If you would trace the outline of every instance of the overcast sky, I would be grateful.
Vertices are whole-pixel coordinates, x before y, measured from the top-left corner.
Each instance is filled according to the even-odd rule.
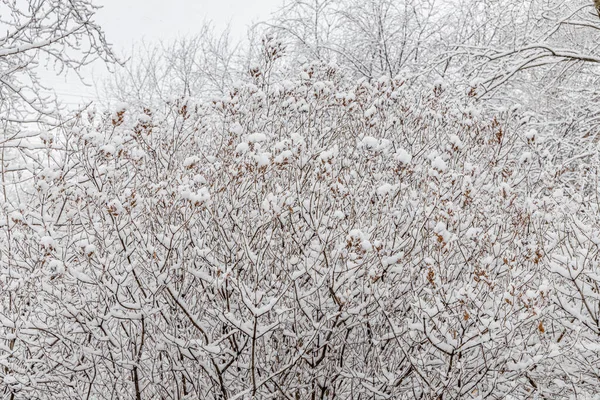
[[[233,39],[242,40],[248,27],[254,22],[265,19],[282,4],[282,0],[95,0],[94,3],[104,7],[97,13],[96,20],[103,28],[109,41],[114,47],[118,54],[129,51],[133,45],[143,40],[149,43],[172,39],[184,35],[197,33],[205,21],[211,21],[218,32],[230,25]],[[64,103],[75,104],[94,97],[94,90],[81,85],[75,77],[61,77],[50,76],[44,77],[46,84],[54,88]],[[103,65],[98,65],[88,71],[89,81],[103,79],[106,73]]]

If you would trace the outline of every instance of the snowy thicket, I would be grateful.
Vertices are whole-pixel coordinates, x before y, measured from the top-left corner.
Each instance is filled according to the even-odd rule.
[[[184,97],[142,105],[138,97],[105,113],[84,109],[55,129],[42,132],[35,138],[13,138],[2,147],[2,200],[0,232],[0,391],[8,399],[293,399],[592,398],[600,393],[600,202],[598,198],[598,145],[593,127],[580,125],[567,136],[560,123],[547,123],[536,109],[504,102],[499,96],[480,100],[492,87],[467,75],[434,79],[408,71],[394,75],[379,70],[377,77],[362,76],[344,64],[308,55],[299,63],[296,43],[287,45],[271,36],[254,49],[259,56],[240,82],[231,85],[224,95],[209,101]],[[506,92],[513,97],[518,87],[516,82]]]

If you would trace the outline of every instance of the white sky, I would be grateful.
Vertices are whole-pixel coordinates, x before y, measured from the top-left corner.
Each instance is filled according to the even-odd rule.
[[[172,39],[188,34],[193,34],[199,31],[204,22],[211,22],[218,33],[230,25],[233,40],[243,40],[248,27],[253,23],[270,18],[270,14],[282,4],[282,0],[95,0],[94,3],[104,7],[97,13],[96,20],[103,28],[109,42],[112,43],[117,54],[130,51],[133,45],[143,40],[148,43]],[[64,104],[73,105],[94,98],[95,90],[81,84],[75,76],[58,77],[43,73],[44,82],[55,90]],[[96,65],[85,73],[89,75],[88,83],[106,78],[106,68],[102,65]]]

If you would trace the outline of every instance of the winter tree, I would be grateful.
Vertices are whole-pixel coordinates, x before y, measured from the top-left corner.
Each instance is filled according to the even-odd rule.
[[[239,75],[241,55],[236,45],[232,43],[228,29],[221,33],[216,33],[211,25],[205,24],[201,28],[199,33],[191,37],[182,37],[171,42],[164,42],[157,45],[141,44],[122,68],[117,69],[107,82],[106,89],[108,94],[117,101],[142,105],[160,104],[168,100],[183,97],[207,98],[223,95]]]
[[[52,0],[31,0],[29,1],[4,1],[0,6],[0,26],[2,30],[0,37],[0,112],[3,116],[3,121],[24,123],[42,121],[48,121],[45,117],[51,116],[55,111],[53,101],[39,91],[44,85],[37,76],[36,67],[43,64],[60,74],[68,70],[77,74],[82,67],[99,58],[107,62],[114,62],[115,59],[101,29],[94,21],[94,15],[98,7],[87,1],[79,0],[68,1]]]

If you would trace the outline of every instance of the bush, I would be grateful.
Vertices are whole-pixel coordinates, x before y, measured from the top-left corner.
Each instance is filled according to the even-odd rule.
[[[5,340],[1,359],[5,391],[15,398],[200,398],[211,399],[272,398],[524,398],[536,392],[556,398],[597,393],[599,320],[597,198],[594,156],[586,153],[575,170],[553,137],[524,127],[522,111],[513,108],[489,115],[469,95],[457,95],[455,87],[402,78],[352,82],[333,65],[306,64],[290,79],[274,78],[264,66],[252,71],[254,82],[237,85],[226,98],[203,103],[177,98],[158,109],[119,106],[112,114],[80,113],[55,137],[48,135],[37,152],[20,148],[26,171],[5,175],[16,184],[4,207],[6,217],[0,239],[2,304],[0,334]]]

